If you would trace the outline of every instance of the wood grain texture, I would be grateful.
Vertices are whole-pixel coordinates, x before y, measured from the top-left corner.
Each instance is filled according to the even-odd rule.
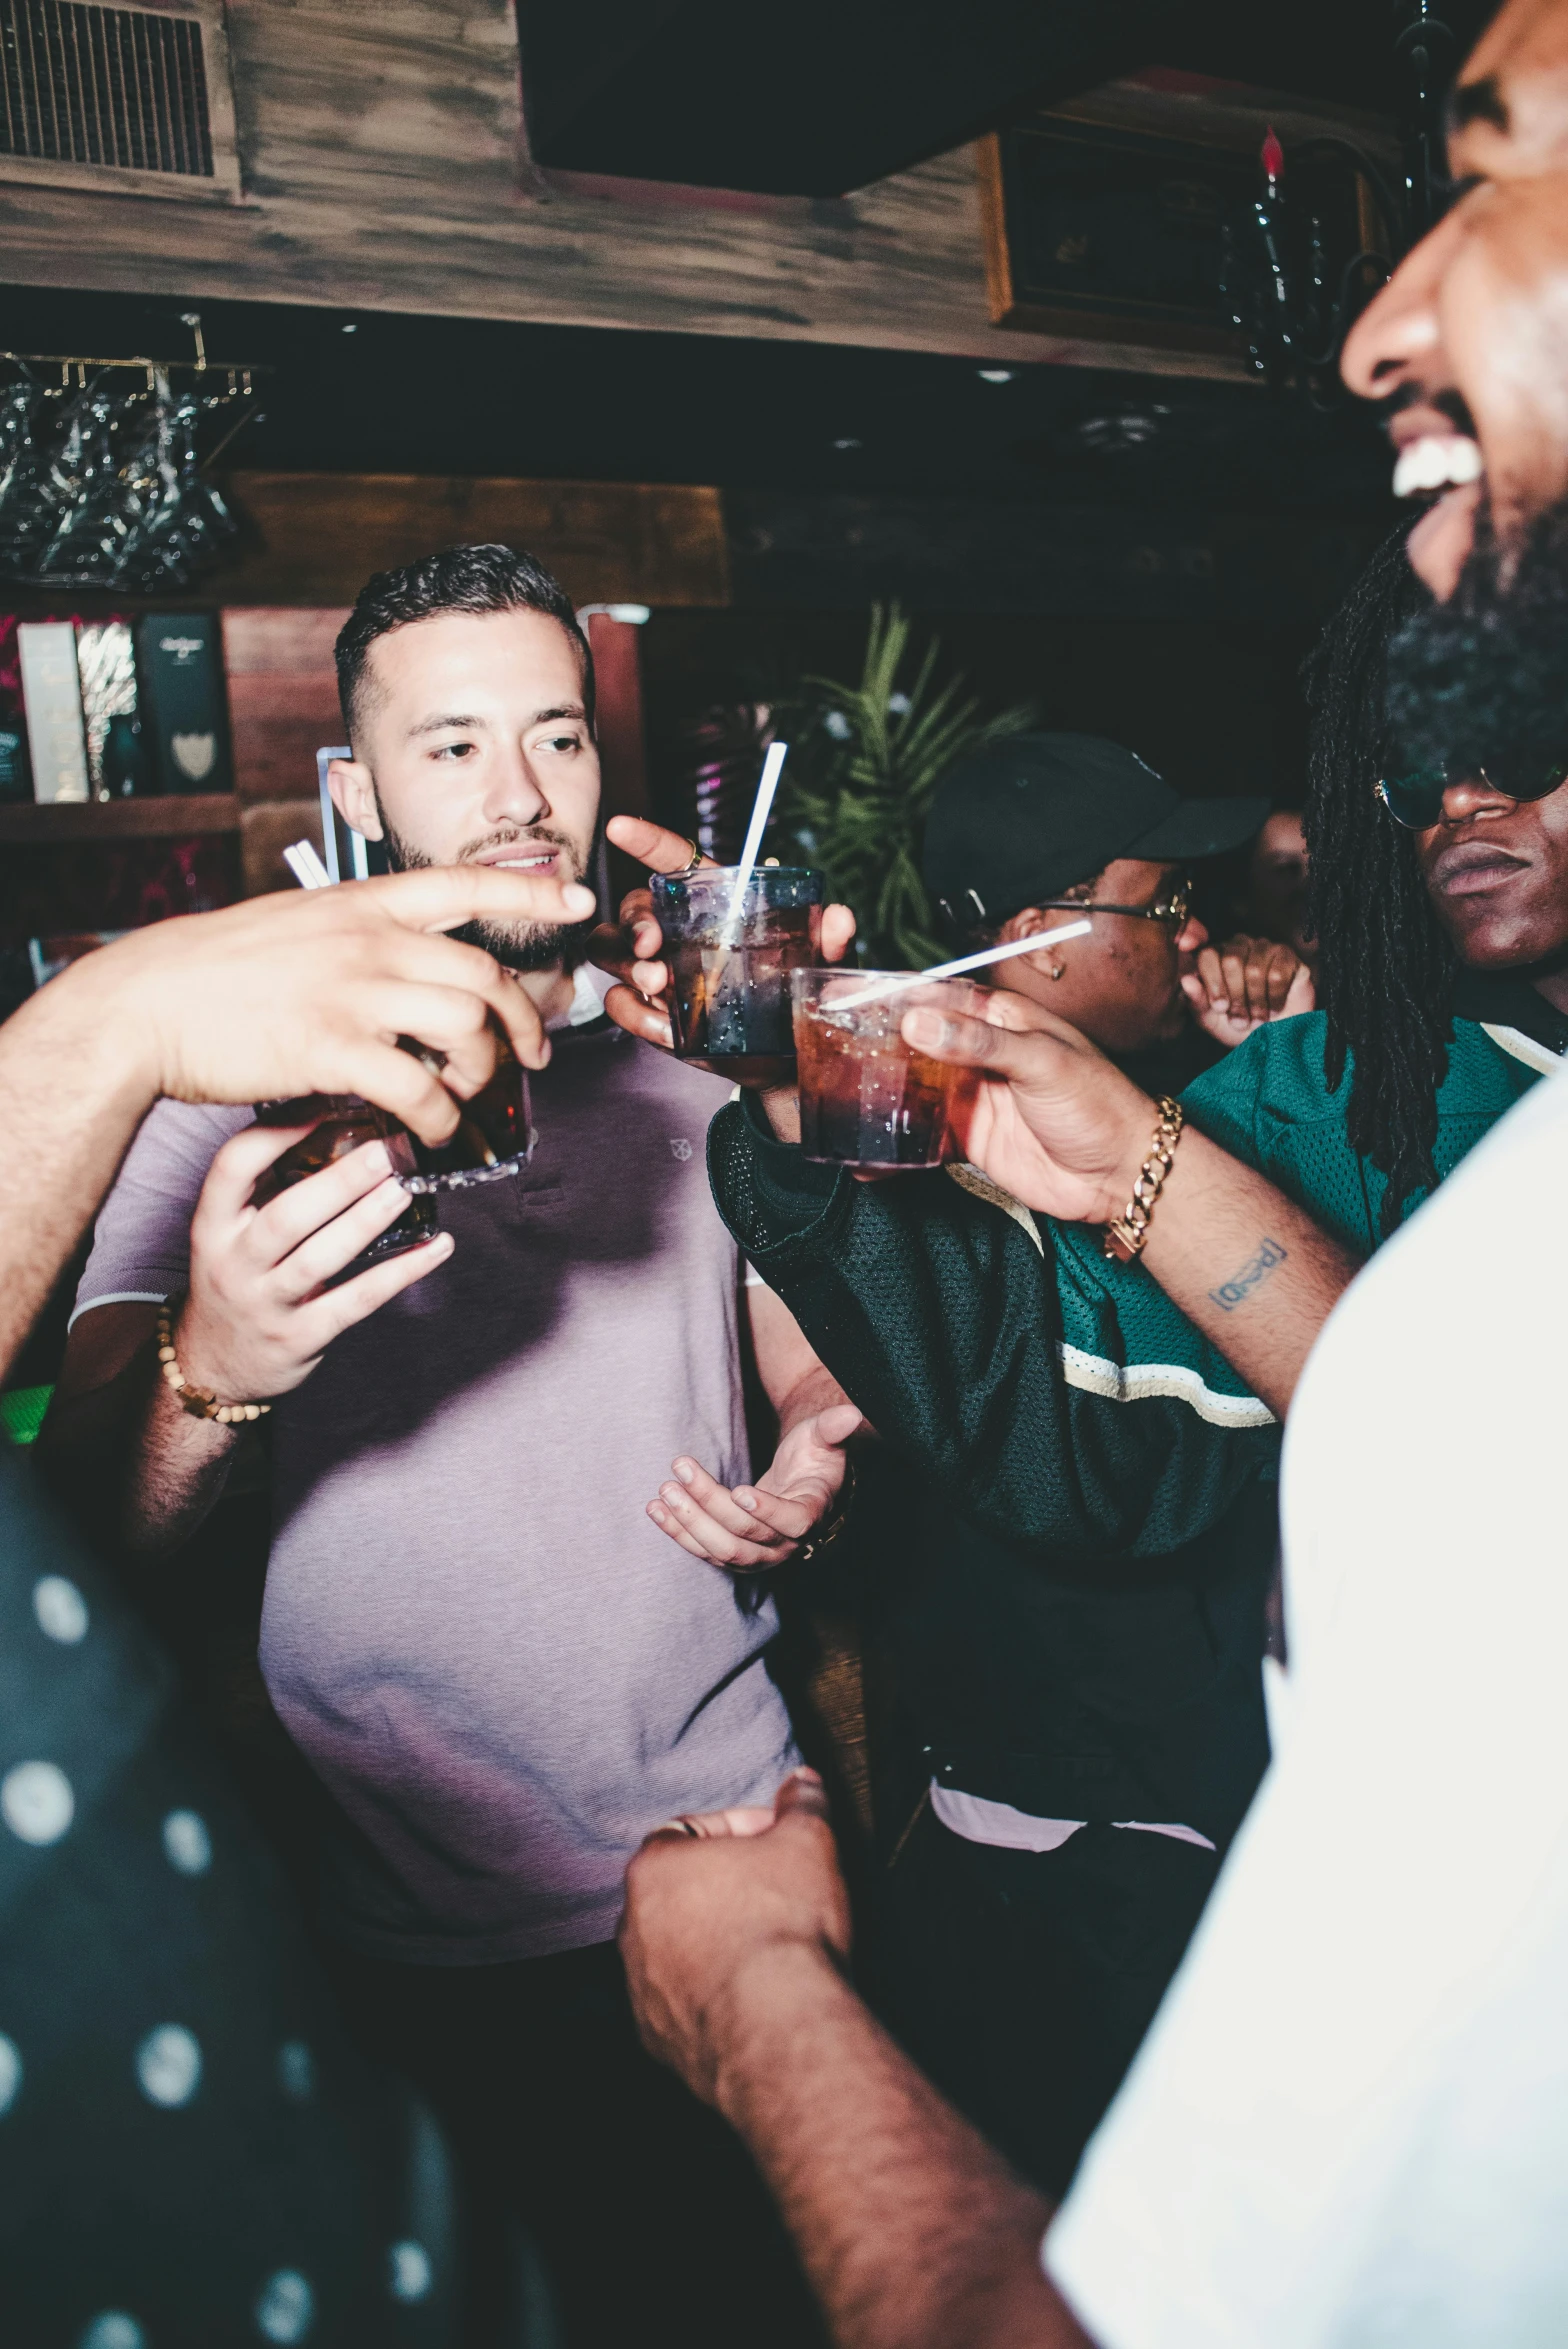
[[[615,814],[649,815],[645,718],[641,666],[641,626],[596,613],[586,623],[594,662],[597,705],[597,728],[603,785],[602,811],[605,817]]]
[[[496,540],[526,548],[553,570],[577,602],[634,600],[660,605],[724,605],[730,600],[724,520],[719,492],[711,487],[422,476],[236,472],[226,484],[247,528],[239,559],[208,576],[203,586],[225,601],[321,604],[350,603],[373,572],[457,543]]]
[[[316,788],[315,750],[338,745],[344,737],[331,647],[347,615],[347,607],[295,610],[229,606],[221,614],[236,794],[246,804],[267,801],[306,801]],[[266,846],[246,835],[243,842],[247,892],[282,884],[275,876],[253,882],[285,841]]]
[[[245,199],[233,207],[159,204],[0,180],[0,241],[12,282],[137,290],[162,296],[280,300],[356,308],[826,342],[968,355],[1006,365],[1028,359],[1209,374],[1238,372],[1227,362],[996,329],[988,317],[978,183],[968,147],[839,199],[776,198],[537,174],[526,157],[514,23],[505,0],[233,0],[228,12]]]

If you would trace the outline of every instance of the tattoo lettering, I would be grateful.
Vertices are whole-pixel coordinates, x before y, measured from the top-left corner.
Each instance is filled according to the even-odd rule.
[[[1284,1245],[1266,1236],[1256,1255],[1231,1278],[1209,1293],[1210,1299],[1224,1311],[1232,1311],[1247,1299],[1252,1293],[1287,1256],[1288,1252]]]

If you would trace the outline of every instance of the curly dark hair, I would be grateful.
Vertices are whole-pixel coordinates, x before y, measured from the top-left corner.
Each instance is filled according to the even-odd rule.
[[[584,706],[590,731],[594,724],[594,675],[591,651],[565,588],[529,554],[498,543],[450,547],[411,564],[375,573],[363,587],[334,647],[342,714],[349,741],[355,741],[368,651],[375,640],[403,625],[450,612],[485,614],[521,609],[537,611],[558,621],[576,648],[582,669]]]
[[[1395,823],[1373,793],[1393,744],[1385,707],[1386,658],[1390,640],[1431,601],[1406,558],[1403,524],[1382,545],[1331,619],[1301,674],[1311,716],[1308,793],[1303,820],[1310,859],[1309,918],[1319,946],[1318,989],[1327,1022],[1325,1081],[1337,1093],[1350,1059],[1349,1140],[1389,1179],[1380,1214],[1384,1237],[1394,1229],[1411,1194],[1436,1186],[1437,1094],[1446,1070],[1456,956],[1435,915],[1416,858],[1413,835]]]

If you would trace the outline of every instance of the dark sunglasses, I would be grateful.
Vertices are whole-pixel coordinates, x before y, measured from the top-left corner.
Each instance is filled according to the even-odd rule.
[[[1441,822],[1443,795],[1453,779],[1445,768],[1417,770],[1398,778],[1383,778],[1375,786],[1375,794],[1399,825],[1413,830],[1427,830]],[[1476,770],[1481,782],[1515,802],[1532,802],[1548,796],[1568,780],[1568,764],[1554,763],[1538,775],[1527,769],[1499,771],[1495,766]]]

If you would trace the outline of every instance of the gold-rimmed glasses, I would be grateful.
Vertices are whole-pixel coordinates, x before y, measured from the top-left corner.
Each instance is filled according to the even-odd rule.
[[[1086,915],[1109,914],[1158,922],[1179,932],[1191,917],[1194,884],[1185,876],[1174,884],[1168,894],[1144,906],[1116,904],[1081,898],[1041,901],[1036,910],[1045,911],[1064,910]]]

